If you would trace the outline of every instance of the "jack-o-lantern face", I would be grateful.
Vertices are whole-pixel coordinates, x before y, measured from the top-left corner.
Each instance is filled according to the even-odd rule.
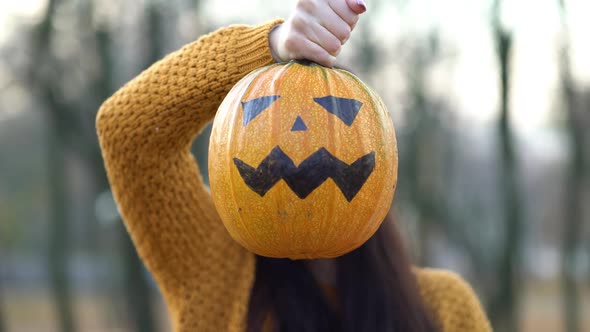
[[[315,189],[329,178],[333,180],[348,201],[351,201],[363,185],[375,167],[375,153],[372,151],[361,157],[349,165],[334,156],[324,147],[320,148],[296,166],[291,158],[277,144],[256,168],[235,157],[234,162],[243,180],[250,188],[263,197],[281,178],[288,185],[299,198],[304,199]],[[330,96],[318,98],[313,98],[314,101],[327,111],[335,115],[348,126],[352,124],[363,103],[353,99]],[[243,122],[245,126],[281,96],[268,96],[257,98],[247,102],[242,102]],[[306,131],[308,128],[301,116],[298,115],[289,131]]]
[[[390,206],[397,178],[397,153],[393,124],[380,98],[357,78],[343,70],[329,69],[313,64],[290,63],[267,66],[253,72],[242,79],[230,92],[221,105],[215,118],[209,150],[209,172],[212,196],[221,219],[232,237],[248,249],[260,255],[272,257],[307,258],[335,257],[355,249],[363,243],[377,230]]]

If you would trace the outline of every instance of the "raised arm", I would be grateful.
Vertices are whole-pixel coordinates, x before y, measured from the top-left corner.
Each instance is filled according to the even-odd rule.
[[[203,320],[188,314],[191,307],[195,308],[197,303],[208,304],[208,310],[236,312],[230,308],[223,308],[228,300],[246,303],[254,268],[254,257],[230,239],[218,217],[208,193],[202,182],[198,168],[190,152],[191,142],[206,123],[212,119],[223,97],[238,80],[253,69],[273,62],[268,40],[269,32],[279,21],[275,21],[258,27],[236,26],[222,29],[205,36],[162,59],[124,86],[103,104],[97,117],[97,130],[110,184],[126,226],[142,259],[157,281],[165,296],[179,330],[206,331],[218,324],[209,322],[209,326],[191,325]],[[224,332],[229,326],[240,325],[240,317],[228,317],[222,324]],[[225,284],[230,276],[234,277],[229,284]]]
[[[194,137],[213,116],[224,96],[239,79],[254,69],[271,63],[296,58],[306,58],[331,67],[342,45],[346,41],[358,18],[366,8],[356,0],[299,0],[293,15],[276,29],[278,21],[255,27],[237,26],[222,29],[203,37],[159,61],[123,87],[103,104],[97,117],[97,130],[110,184],[123,219],[141,258],[154,276],[164,295],[177,331],[244,331],[250,293],[255,271],[255,259],[230,238],[219,219],[207,190],[203,185],[198,168],[189,150]]]

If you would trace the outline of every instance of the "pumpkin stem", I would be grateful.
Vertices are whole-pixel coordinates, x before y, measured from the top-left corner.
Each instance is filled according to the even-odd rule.
[[[305,66],[319,66],[319,64],[310,60],[304,59],[296,59],[289,61],[292,62]]]

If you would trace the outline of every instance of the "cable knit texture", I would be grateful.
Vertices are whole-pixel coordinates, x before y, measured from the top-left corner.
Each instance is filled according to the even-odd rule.
[[[207,122],[211,121],[219,104],[235,83],[250,71],[273,62],[268,39],[270,30],[282,21],[278,20],[259,26],[231,26],[211,33],[165,57],[125,85],[103,104],[97,116],[97,130],[110,184],[125,224],[141,258],[156,280],[165,298],[175,331],[244,331],[251,288],[255,277],[255,257],[230,238],[216,212],[209,194],[202,181],[198,167],[190,152],[192,141]],[[489,325],[478,301],[470,287],[456,275],[441,271],[416,269],[416,275],[424,300],[431,309],[445,331],[490,331]]]

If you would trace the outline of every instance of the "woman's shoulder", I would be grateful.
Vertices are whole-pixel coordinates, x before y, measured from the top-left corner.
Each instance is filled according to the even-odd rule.
[[[436,318],[441,325],[443,331],[491,331],[491,327],[479,300],[472,287],[459,275],[451,271],[445,270],[426,268],[415,268],[414,272],[421,295],[426,306],[435,314]]]
[[[456,297],[452,295],[461,295],[469,297],[472,295],[475,296],[472,288],[460,275],[452,271],[448,270],[429,268],[414,268],[414,272],[420,290],[423,296],[428,298],[437,299],[449,296]]]

